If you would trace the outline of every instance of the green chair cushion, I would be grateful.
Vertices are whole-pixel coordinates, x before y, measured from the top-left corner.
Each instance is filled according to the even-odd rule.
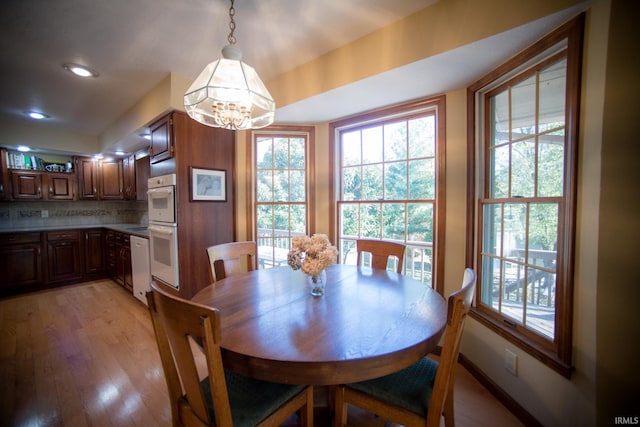
[[[256,425],[297,394],[306,386],[274,383],[257,380],[243,376],[225,369],[225,377],[233,423],[234,427],[252,427]],[[216,420],[212,404],[212,397],[208,377],[201,381],[201,386],[205,395],[211,419]]]
[[[415,364],[402,370],[392,374],[374,379],[356,383],[347,384],[346,387],[357,390],[413,412],[421,416],[426,417],[438,366],[437,362],[425,357]]]

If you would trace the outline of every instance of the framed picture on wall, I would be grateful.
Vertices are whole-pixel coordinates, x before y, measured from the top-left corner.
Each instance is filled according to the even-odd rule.
[[[224,170],[210,169],[190,167],[191,175],[190,185],[191,187],[191,201],[226,201],[226,171]]]

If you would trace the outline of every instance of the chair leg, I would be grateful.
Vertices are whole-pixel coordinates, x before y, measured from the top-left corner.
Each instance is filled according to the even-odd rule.
[[[454,403],[453,394],[454,393],[450,392],[445,400],[443,414],[444,415],[445,427],[455,427],[454,410]]]

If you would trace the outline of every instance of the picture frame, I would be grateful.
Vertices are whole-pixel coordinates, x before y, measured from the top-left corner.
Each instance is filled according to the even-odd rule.
[[[190,167],[190,189],[191,201],[215,201],[226,202],[226,170],[212,169],[194,167]]]

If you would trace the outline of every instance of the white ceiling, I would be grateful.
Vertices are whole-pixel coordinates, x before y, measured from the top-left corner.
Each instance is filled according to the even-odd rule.
[[[96,135],[102,132],[170,72],[194,79],[206,64],[219,57],[229,33],[228,0],[3,0],[0,10],[0,67],[3,77],[0,81],[0,120],[26,121],[23,111],[37,109],[51,116],[47,124],[54,128]],[[256,69],[264,81],[432,4],[438,0],[236,0],[235,13],[237,45],[242,49],[245,61]],[[276,121],[283,123],[310,123],[326,121],[380,106],[462,87],[576,13],[572,10],[554,15],[492,38],[361,81],[277,110]],[[96,79],[78,79],[61,68],[65,61],[88,65],[101,75]]]

